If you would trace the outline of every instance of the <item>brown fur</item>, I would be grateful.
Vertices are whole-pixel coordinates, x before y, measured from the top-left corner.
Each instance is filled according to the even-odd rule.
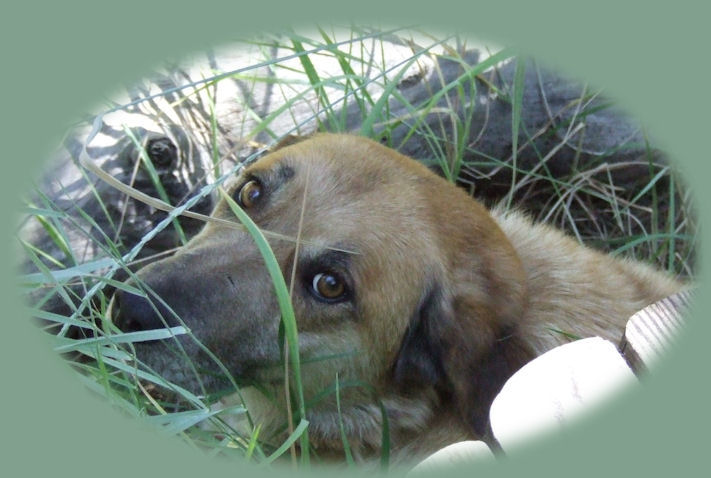
[[[353,136],[321,134],[276,150],[248,168],[227,192],[235,195],[247,180],[258,177],[264,194],[245,210],[262,229],[300,240],[297,259],[295,240],[269,239],[287,282],[295,269],[292,300],[298,324],[304,393],[307,401],[336,382],[360,381],[372,386],[341,389],[341,416],[337,412],[333,393],[308,410],[310,440],[321,455],[338,455],[343,448],[338,420],[342,420],[351,446],[358,457],[378,456],[382,422],[380,403],[387,409],[393,455],[419,459],[449,443],[488,435],[488,406],[507,378],[528,360],[570,339],[558,331],[582,337],[598,335],[618,342],[626,319],[639,309],[679,290],[682,284],[640,263],[616,259],[584,247],[546,225],[534,224],[518,212],[490,211],[418,163],[370,140]],[[245,394],[253,419],[262,426],[262,438],[281,433],[286,420],[279,343],[280,314],[270,279],[254,242],[247,233],[214,220],[176,255],[148,266],[138,274],[141,283],[164,300],[180,321],[163,305],[151,306],[145,299],[121,292],[117,324],[128,331],[162,327],[161,311],[169,326],[183,321],[202,344],[213,352],[237,379],[254,379],[274,394],[271,402],[253,389]],[[170,380],[196,391],[224,387],[226,382],[203,373],[220,371],[194,341],[184,336],[178,340],[183,351],[176,356],[174,342],[137,344],[137,356]],[[349,292],[345,299],[332,304],[319,301],[309,290],[314,275],[325,270],[345,276]],[[212,212],[215,218],[236,220],[224,200]]]

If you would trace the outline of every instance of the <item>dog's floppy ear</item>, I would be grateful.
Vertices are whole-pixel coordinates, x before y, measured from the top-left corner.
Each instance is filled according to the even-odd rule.
[[[442,337],[438,330],[445,322],[451,320],[452,314],[442,296],[440,288],[435,286],[425,294],[417,309],[411,318],[403,340],[401,344],[393,370],[394,379],[397,385],[405,392],[412,389],[418,389],[423,386],[433,386],[440,388],[446,385],[446,374],[442,365],[443,349],[444,345],[441,341]]]
[[[488,414],[491,403],[507,379],[533,356],[523,339],[517,337],[514,325],[500,325],[494,317],[483,317],[491,313],[479,304],[473,304],[466,298],[453,297],[440,286],[435,286],[428,290],[412,317],[399,350],[393,369],[393,378],[403,393],[419,390],[424,387],[434,387],[445,400],[450,400],[449,405],[456,407],[478,436],[482,437],[488,434],[489,425]]]

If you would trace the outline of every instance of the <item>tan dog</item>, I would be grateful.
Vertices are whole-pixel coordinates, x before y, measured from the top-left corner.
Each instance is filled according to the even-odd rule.
[[[287,283],[295,270],[292,300],[298,327],[304,391],[307,403],[335,385],[337,375],[341,386],[339,415],[334,394],[326,394],[307,410],[310,440],[320,455],[339,454],[343,449],[339,428],[341,419],[352,449],[361,457],[376,456],[380,450],[383,404],[388,416],[392,454],[417,459],[454,441],[487,436],[489,404],[507,378],[527,361],[572,337],[601,336],[618,342],[625,322],[638,309],[678,291],[682,284],[644,264],[616,259],[583,247],[551,227],[533,224],[522,215],[496,210],[491,213],[460,190],[415,161],[367,139],[344,135],[321,134],[277,150],[248,167],[228,192],[263,230],[301,239],[296,257],[296,241],[269,239]],[[280,314],[272,284],[254,242],[246,232],[214,221],[175,255],[140,270],[138,283],[163,300],[154,302],[123,292],[118,297],[117,324],[125,331],[146,330],[184,322],[204,348],[190,337],[136,345],[138,358],[170,380],[195,391],[213,391],[229,384],[205,349],[209,349],[237,380],[254,380],[273,393],[271,401],[254,392],[246,403],[255,421],[262,425],[261,437],[283,433],[286,417],[279,340]],[[215,218],[237,221],[224,200],[212,212]],[[347,387],[354,380],[369,385]]]

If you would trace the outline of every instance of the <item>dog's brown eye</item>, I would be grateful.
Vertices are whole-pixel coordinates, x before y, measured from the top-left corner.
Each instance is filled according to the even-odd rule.
[[[312,283],[313,292],[317,295],[318,298],[328,301],[333,301],[341,298],[345,295],[346,287],[342,279],[337,275],[330,273],[319,273],[314,276]]]
[[[262,186],[255,180],[250,180],[243,185],[240,190],[238,194],[237,199],[240,205],[244,208],[251,208],[255,203],[261,197],[262,193]]]

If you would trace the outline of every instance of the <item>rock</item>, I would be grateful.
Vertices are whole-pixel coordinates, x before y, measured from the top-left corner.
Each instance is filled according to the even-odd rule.
[[[595,337],[580,340],[557,347],[538,357],[524,366],[509,379],[493,402],[490,411],[491,428],[494,436],[504,451],[509,452],[527,440],[545,433],[566,429],[580,417],[606,403],[627,386],[636,383],[635,377],[613,344],[600,338]]]
[[[482,441],[463,441],[448,446],[434,453],[418,464],[409,472],[409,476],[416,476],[423,473],[432,473],[444,471],[448,468],[458,467],[479,463],[486,460],[491,460],[495,457],[487,444]]]
[[[642,373],[654,365],[676,340],[683,327],[683,316],[689,309],[692,297],[691,291],[686,290],[646,307],[631,317],[625,328],[625,334],[620,346],[620,350],[623,354],[636,374]]]

